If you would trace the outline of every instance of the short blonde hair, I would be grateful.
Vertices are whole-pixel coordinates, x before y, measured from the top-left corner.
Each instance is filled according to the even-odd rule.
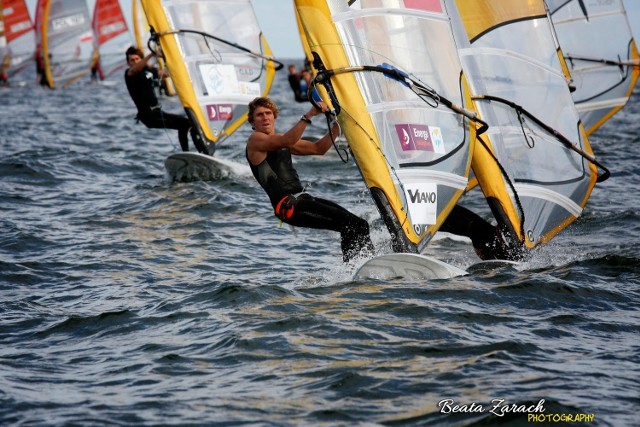
[[[257,107],[264,107],[269,109],[273,112],[274,118],[278,117],[279,110],[275,103],[271,99],[267,97],[258,97],[251,101],[248,105],[249,110],[248,115],[248,121],[252,126],[254,122],[253,115]]]

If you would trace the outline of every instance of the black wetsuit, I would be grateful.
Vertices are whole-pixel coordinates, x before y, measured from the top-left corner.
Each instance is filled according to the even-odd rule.
[[[297,102],[303,102],[308,101],[307,94],[302,92],[301,87],[300,77],[296,74],[289,74],[288,79],[291,88],[294,94],[294,97]]]
[[[294,226],[337,231],[341,233],[341,246],[344,262],[348,262],[352,258],[357,255],[364,249],[372,251],[373,247],[369,233],[369,226],[366,221],[333,202],[306,194],[293,165],[290,150],[284,148],[279,150],[267,153],[266,159],[257,166],[248,161],[254,176],[263,188],[269,197],[276,216],[284,222]]]
[[[472,244],[477,255],[484,260],[492,259],[521,260],[525,258],[526,254],[526,249],[513,238],[505,240],[497,227],[492,225],[470,210],[456,204],[442,225],[439,230],[445,232],[468,237],[472,240]]]
[[[190,128],[192,140],[197,150],[202,153],[209,153],[196,131],[192,126],[190,121],[187,117],[162,111],[154,90],[154,76],[152,71],[146,68],[140,72],[131,76],[128,75],[128,70],[125,70],[125,80],[129,93],[137,108],[138,112],[137,118],[148,128],[158,128],[177,129],[180,144],[183,151],[189,151],[188,146],[188,135]]]

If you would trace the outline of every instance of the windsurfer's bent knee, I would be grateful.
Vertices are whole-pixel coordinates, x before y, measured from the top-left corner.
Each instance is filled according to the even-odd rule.
[[[326,153],[339,133],[339,127],[335,123],[328,133],[314,143],[302,138],[302,134],[314,116],[324,112],[313,107],[287,132],[281,134],[275,132],[275,124],[279,111],[275,103],[269,98],[261,97],[253,100],[249,105],[249,121],[254,131],[247,140],[246,157],[255,178],[267,194],[274,209],[275,215],[283,221],[295,226],[333,230],[341,233],[341,245],[344,261],[348,262],[364,250],[373,250],[367,222],[336,204],[322,199],[317,199],[306,194],[292,162],[292,155],[321,155]]]

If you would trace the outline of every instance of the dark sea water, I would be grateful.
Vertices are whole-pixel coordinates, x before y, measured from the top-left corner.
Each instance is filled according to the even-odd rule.
[[[596,187],[582,217],[522,266],[437,281],[353,281],[351,277],[361,261],[343,265],[337,233],[279,226],[261,189],[252,177],[239,176],[207,182],[171,183],[165,176],[163,160],[179,148],[176,131],[150,130],[134,122],[135,109],[123,85],[108,87],[86,83],[52,91],[29,85],[0,91],[0,426],[134,425],[371,426],[564,425],[554,421],[586,415],[578,425],[640,426],[640,93],[590,140],[600,160],[612,170],[611,178]],[[323,157],[299,159],[297,165],[311,192],[338,201],[370,222],[378,252],[389,252],[389,236],[353,163],[343,164],[334,151]],[[438,235],[428,253],[464,269],[478,260],[468,242]],[[272,95],[282,106],[281,131],[292,125],[307,106],[292,102],[284,72],[279,72]],[[243,148],[249,129],[246,125],[219,149],[218,156],[244,163]],[[517,409],[500,418],[489,411],[498,398],[500,408]],[[484,210],[485,202],[471,195],[464,204]],[[523,407],[543,408],[534,420],[522,412]],[[180,112],[175,99],[164,99],[165,110]]]

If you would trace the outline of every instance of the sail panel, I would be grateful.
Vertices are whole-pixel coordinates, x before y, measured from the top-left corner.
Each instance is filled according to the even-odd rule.
[[[500,22],[502,14],[484,18],[478,15],[494,13],[489,1],[447,0],[447,9],[452,12],[456,38],[463,66],[470,83],[478,112],[489,125],[489,132],[482,136],[484,144],[477,144],[474,153],[472,167],[478,182],[500,226],[510,232],[523,244],[530,248],[548,241],[577,217],[586,203],[597,178],[596,167],[574,150],[566,148],[568,142],[588,156],[594,156],[572,99],[560,59],[556,53],[557,47],[548,17],[523,8],[520,16],[512,15],[505,21]],[[477,20],[491,22],[491,26],[477,31]],[[541,0],[535,8],[534,2],[526,2],[536,10],[540,10]]]
[[[50,87],[60,86],[65,88],[89,72],[93,62],[94,44],[93,32],[87,3],[83,0],[44,0],[39,3],[38,10],[41,14],[36,22],[42,23],[39,29],[41,52],[45,70]]]
[[[261,31],[250,0],[205,0],[187,1],[141,0],[150,24],[160,35],[160,40],[170,73],[181,101],[187,110],[192,112],[208,142],[215,142],[230,135],[247,120],[247,104],[256,97],[265,95],[269,92],[275,73],[275,65],[264,57],[271,57],[271,51]]]
[[[421,251],[438,229],[465,188],[470,166],[470,151],[474,142],[475,128],[458,114],[442,105],[426,102],[399,81],[379,72],[337,72],[330,80],[340,107],[339,120],[367,187],[371,190],[391,234],[403,240],[405,246],[394,250]],[[332,71],[367,66],[386,66],[405,72],[457,105],[470,104],[447,17],[440,1],[355,1],[351,2],[296,0],[295,5],[309,51],[320,59],[323,66]]]
[[[6,46],[6,51],[9,61],[7,73],[10,78],[31,64],[34,55],[36,42],[35,39],[35,29],[26,4],[25,0],[3,0],[1,13],[4,26]]]
[[[572,79],[571,83],[574,88],[573,97],[588,135],[593,133],[626,104],[638,79],[640,72],[640,61],[636,44],[627,18],[622,0],[611,0],[604,2],[585,2],[577,0],[546,0],[560,47],[566,59]]]
[[[118,0],[97,0],[95,6],[92,24],[96,38],[99,55],[99,65],[98,70],[100,78],[104,79],[126,66],[126,62],[123,60],[126,49],[132,44],[132,38],[127,25],[122,9]]]

